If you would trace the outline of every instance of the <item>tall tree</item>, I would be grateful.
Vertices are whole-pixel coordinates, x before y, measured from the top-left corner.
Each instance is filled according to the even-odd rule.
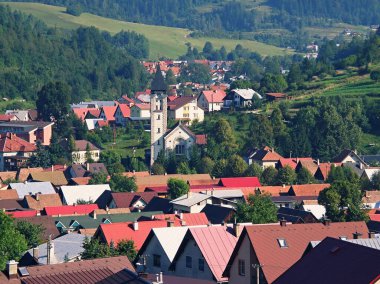
[[[239,203],[237,207],[236,216],[238,222],[251,222],[255,224],[259,224],[272,223],[277,221],[277,208],[271,199],[269,195],[263,195],[259,194],[253,195],[252,194],[248,196],[247,203]]]
[[[27,221],[18,221],[16,224],[16,228],[24,237],[27,242],[28,249],[37,246],[41,243],[42,239],[42,235],[45,229],[44,228],[41,224],[36,225]]]
[[[288,165],[286,165],[286,166],[278,170],[278,183],[281,185],[285,184],[286,185],[292,184],[296,181],[297,177],[295,170]]]
[[[168,181],[168,193],[171,199],[175,199],[179,197],[188,193],[190,189],[189,185],[184,181],[180,179],[170,178]]]
[[[247,163],[238,155],[233,155],[228,159],[227,164],[227,166],[225,172],[226,175],[232,177],[239,177],[244,176],[244,174],[246,171],[248,167]]]
[[[115,174],[111,177],[110,182],[110,186],[113,192],[135,192],[137,191],[137,187],[136,182],[134,177],[126,177],[120,174]]]

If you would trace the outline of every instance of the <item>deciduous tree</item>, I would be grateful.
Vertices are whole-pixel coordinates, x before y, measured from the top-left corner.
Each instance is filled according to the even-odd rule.
[[[167,186],[168,184],[168,193],[171,199],[175,199],[179,197],[188,193],[190,189],[189,185],[184,181],[179,179],[171,178],[168,181]]]
[[[261,194],[257,194],[253,195],[249,195],[247,203],[239,203],[237,207],[236,217],[238,222],[251,222],[255,224],[259,224],[272,223],[277,221],[277,208],[271,199],[269,195]]]

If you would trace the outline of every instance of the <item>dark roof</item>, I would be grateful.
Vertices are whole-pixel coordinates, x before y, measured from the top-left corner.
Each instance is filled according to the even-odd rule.
[[[108,174],[108,173],[107,169],[104,164],[105,163],[90,163],[89,166],[89,173],[94,174],[94,173],[98,173],[102,172],[106,174],[107,176]],[[86,175],[87,177],[87,172]]]
[[[15,219],[15,222],[24,221],[37,225],[41,224],[44,229],[43,236],[42,234],[43,240],[43,241],[47,241],[49,237],[49,235],[51,235],[53,239],[59,236],[60,234],[59,230],[58,229],[55,224],[55,220],[50,216],[34,216],[36,217],[31,217],[19,218]]]
[[[172,206],[170,202],[172,200],[158,197],[153,197],[143,210],[145,212],[157,211],[161,211],[166,214],[172,212]]]
[[[176,110],[184,106],[192,101],[196,100],[198,98],[191,96],[181,96],[172,101],[168,103],[168,106],[170,110]]]
[[[86,172],[86,171],[83,166],[84,165],[78,164],[73,164],[71,167],[71,169],[75,174],[76,177],[84,177]]]
[[[126,208],[133,207],[133,206],[138,200],[143,199],[147,204],[151,201],[153,197],[157,196],[157,193],[153,192],[143,192],[139,193],[123,192],[113,192],[112,194],[111,192],[112,198],[113,202],[114,201],[117,208]]]
[[[21,209],[22,207],[20,203],[22,202],[22,200],[10,199],[6,199],[4,200],[0,200],[0,210],[5,209],[7,210],[12,209]]]
[[[309,220],[309,223],[312,219],[314,223],[315,222],[319,221],[317,219],[311,212],[307,211],[289,208],[284,207],[280,207],[278,210],[278,215],[282,215],[280,216],[283,217],[287,220],[288,215],[289,216],[296,217],[300,218],[303,222],[307,223]]]
[[[154,79],[153,80],[151,84],[151,89],[152,93],[157,92],[166,92],[167,90],[167,86],[163,77],[159,64],[158,64]]]
[[[97,150],[101,150],[92,143],[86,140],[75,140],[74,152],[75,151],[86,151],[87,145],[89,145],[89,147],[90,151]]]
[[[289,222],[295,224],[305,223],[303,219],[302,218],[297,216],[287,215],[279,213],[277,213],[277,216],[278,220],[286,220],[284,221]]]
[[[367,222],[367,225],[369,229],[369,231],[373,232],[380,233],[380,222],[376,221],[373,221],[371,220]]]
[[[271,196],[271,200],[276,203],[281,202],[300,202],[304,200],[317,200],[318,198],[318,196],[288,196],[282,195],[284,196]]]
[[[213,224],[220,224],[224,222],[226,222],[231,219],[232,216],[235,212],[233,208],[225,207],[216,205],[208,204],[200,211],[205,213],[209,221]]]
[[[374,163],[380,163],[380,155],[363,155],[359,157],[364,160],[367,164]]]
[[[109,190],[105,190],[98,198],[95,202],[99,207],[101,209],[105,209],[111,200],[112,196],[111,195],[111,191]]]
[[[317,284],[322,283],[343,283],[347,284],[366,283],[372,283],[379,279],[380,273],[380,251],[375,249],[352,243],[328,237],[318,245],[291,267],[274,282],[275,284],[288,283],[296,284],[299,283]]]

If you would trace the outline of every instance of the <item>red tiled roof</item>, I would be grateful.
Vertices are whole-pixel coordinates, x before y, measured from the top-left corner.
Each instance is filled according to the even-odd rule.
[[[36,146],[18,137],[14,134],[8,133],[3,133],[5,134],[0,134],[0,152],[6,153],[11,152],[33,152],[36,150]]]
[[[88,109],[88,111],[87,115],[91,114],[93,117],[99,118],[101,111],[101,110],[93,108],[92,109]]]
[[[115,119],[115,117],[114,117],[117,107],[118,106],[103,106],[102,109],[102,114],[103,112],[105,116],[105,120],[108,121],[114,121]]]
[[[85,118],[89,109],[87,108],[72,108],[73,112],[77,117],[79,119],[83,121]]]
[[[221,178],[219,184],[226,187],[260,187],[261,185],[259,179],[256,177],[235,177],[231,178]]]
[[[68,168],[67,167],[66,165],[53,165],[52,167],[44,168],[43,171],[45,172],[60,171],[64,171]]]
[[[380,222],[380,214],[368,214],[369,217],[371,221],[375,221]]]
[[[36,210],[18,210],[16,211],[8,211],[4,212],[8,215],[10,215],[14,218],[18,218],[31,217],[37,216],[38,211]]]
[[[209,224],[209,221],[205,213],[201,212],[203,213],[183,213],[182,216],[182,220],[186,222],[186,226],[190,226],[205,225]],[[160,214],[158,215],[154,215],[154,220],[169,220],[167,219],[173,220],[180,221],[180,215],[178,214]]]
[[[97,126],[101,128],[102,127],[108,126],[108,124],[109,126],[108,121],[107,121],[100,120],[96,122]]]
[[[292,185],[289,191],[289,195],[300,196],[318,196],[320,192],[326,188],[330,187],[330,184],[326,184],[328,183],[324,184],[310,184],[296,185]]]
[[[207,136],[206,134],[202,134],[200,135],[196,135],[196,144],[199,145],[206,145],[207,143]]]
[[[352,239],[353,233],[358,232],[364,235],[368,233],[368,229],[365,222],[343,222],[339,223],[332,223],[328,226],[321,223],[303,224],[295,224],[283,226],[277,225],[259,225],[245,226],[244,230],[232,255],[224,275],[228,276],[230,268],[244,237],[248,236],[250,242],[259,263],[264,265],[261,268],[268,283],[271,283],[301,258],[305,250],[311,241],[320,241],[327,237],[332,237],[336,238],[344,236]],[[279,246],[278,239],[285,239],[287,246],[282,248]]]
[[[0,200],[14,199],[18,199],[19,198],[18,195],[17,191],[14,189],[9,189],[7,190],[0,190]]]
[[[297,165],[298,161],[313,161],[313,159],[311,158],[281,158],[279,161],[279,166],[283,168],[284,167],[287,165],[291,167],[293,169],[295,169]]]
[[[265,194],[266,193],[271,194],[269,195],[274,196],[287,195],[291,186],[263,186],[259,187],[260,192]]]
[[[323,178],[323,180],[325,180],[327,179],[330,172],[331,168],[332,165],[337,166],[341,166],[341,163],[320,163],[317,171],[319,171]]]
[[[271,148],[267,146],[257,150],[253,155],[252,158],[253,160],[266,161],[278,161],[283,157],[276,152]]]
[[[311,174],[313,177],[318,169],[318,165],[315,161],[301,160],[300,160],[297,166],[297,170],[301,169],[299,168],[304,168],[308,170]]]
[[[75,177],[77,178],[73,178],[71,179],[73,183],[77,184],[78,185],[88,185],[91,178],[92,177]]]
[[[223,100],[226,96],[226,92],[222,90],[206,90],[202,92],[202,93],[206,99],[209,103],[223,103]]]
[[[143,171],[141,172],[126,172],[122,173],[123,176],[132,177],[143,177],[150,176],[150,173],[147,171]]]
[[[130,117],[130,107],[126,104],[119,104],[118,107],[119,108],[121,112],[123,117],[126,118]]]
[[[85,215],[90,213],[99,208],[97,204],[86,204],[82,205],[75,205],[57,206],[53,206],[45,207],[45,211],[46,215],[51,216],[59,216],[57,215],[63,216],[68,215],[66,216],[75,215]]]
[[[1,114],[0,115],[0,121],[11,121],[15,116],[16,115]]]

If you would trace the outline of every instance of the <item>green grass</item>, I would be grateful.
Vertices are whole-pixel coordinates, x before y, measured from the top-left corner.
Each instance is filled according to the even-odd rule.
[[[133,157],[134,153],[135,157],[139,157],[144,158],[145,156],[145,148],[141,148],[139,145],[139,141],[130,135],[118,133],[116,137],[116,145],[112,142],[102,144],[103,148],[108,150],[112,150],[121,155],[123,158],[128,156]],[[133,154],[134,150],[135,148],[135,153],[134,152]]]
[[[150,59],[156,59],[162,56],[175,59],[186,53],[187,48],[185,43],[190,43],[197,48],[202,49],[206,41],[212,42],[215,48],[220,48],[223,44],[227,50],[232,50],[237,44],[241,44],[242,46],[265,56],[292,54],[293,50],[288,50],[258,42],[254,41],[212,38],[207,37],[195,38],[188,37],[190,30],[186,29],[140,24],[110,19],[86,13],[84,13],[78,17],[67,14],[64,7],[60,7],[35,3],[11,2],[1,3],[8,5],[12,8],[34,16],[45,22],[48,26],[65,29],[74,29],[83,26],[94,26],[101,30],[107,31],[114,34],[124,30],[134,31],[147,37],[150,43]]]

